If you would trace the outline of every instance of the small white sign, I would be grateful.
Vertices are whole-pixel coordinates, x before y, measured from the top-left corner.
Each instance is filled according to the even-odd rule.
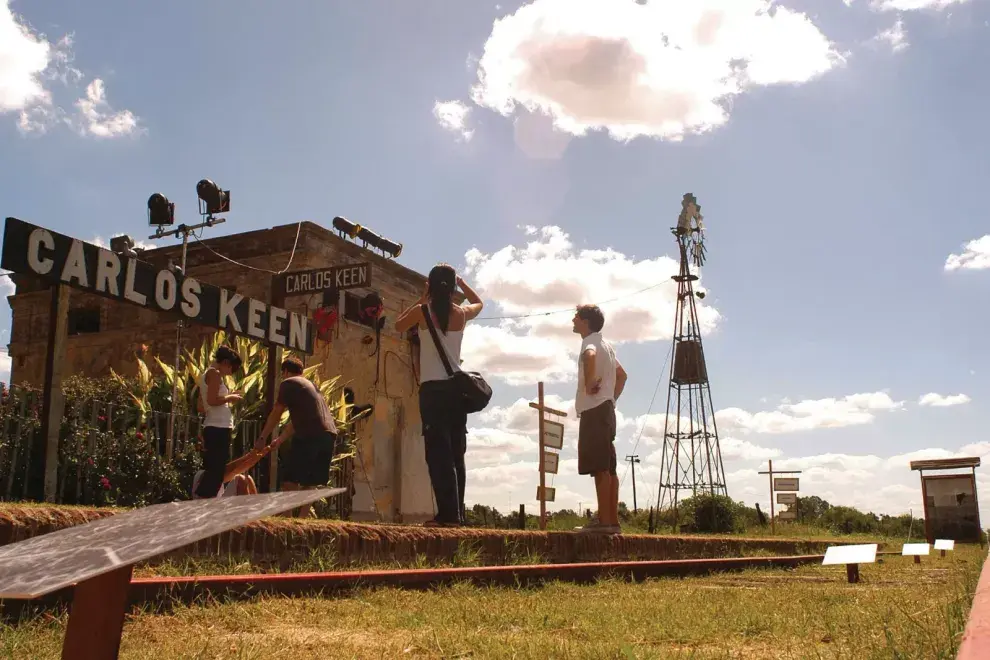
[[[555,502],[555,488],[551,487],[546,487],[542,489],[542,493],[540,487],[537,487],[537,501],[550,502]],[[546,496],[542,498],[544,492]]]
[[[902,556],[927,556],[930,552],[930,547],[928,543],[913,543],[909,544],[904,544],[902,548]]]
[[[878,544],[866,544],[858,545],[831,546],[827,548],[822,564],[823,565],[862,564],[875,562]]]
[[[954,550],[954,540],[940,539],[936,539],[934,545],[934,550]]]
[[[799,491],[799,478],[774,478],[774,491],[788,491],[795,492]]]
[[[777,504],[792,505],[797,505],[797,493],[777,493],[777,498],[776,500]]]
[[[783,510],[778,515],[779,519],[784,520],[794,520],[797,516],[796,511],[790,510]]]
[[[553,452],[548,451],[544,451],[544,471],[548,474],[558,474],[558,460],[559,455]]]
[[[548,420],[544,420],[544,424],[543,443],[546,448],[562,449],[563,445],[564,425],[561,423]]]

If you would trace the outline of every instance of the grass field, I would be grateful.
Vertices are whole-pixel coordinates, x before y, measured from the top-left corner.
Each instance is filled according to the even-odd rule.
[[[432,592],[413,592],[390,589],[360,591],[341,598],[261,598],[246,602],[177,606],[162,614],[140,613],[127,619],[121,658],[293,658],[567,658],[953,658],[985,555],[979,547],[961,546],[946,558],[925,557],[921,566],[898,556],[862,569],[862,583],[848,585],[843,567],[807,567],[789,571],[752,571],[699,578],[653,580],[638,584],[607,580],[592,586],[561,584],[518,590],[460,585]],[[58,658],[66,615],[44,617],[0,628],[0,658]]]

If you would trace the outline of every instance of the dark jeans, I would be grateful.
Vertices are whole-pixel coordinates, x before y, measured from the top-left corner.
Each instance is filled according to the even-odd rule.
[[[202,431],[204,448],[202,456],[204,474],[201,479],[196,494],[203,498],[216,497],[217,493],[223,485],[223,479],[227,463],[230,459],[230,449],[232,429],[216,427],[204,427]]]
[[[458,399],[450,381],[428,381],[420,385],[420,409],[425,447],[426,460],[437,506],[436,522],[464,524],[465,464],[467,425],[467,414],[451,404]]]

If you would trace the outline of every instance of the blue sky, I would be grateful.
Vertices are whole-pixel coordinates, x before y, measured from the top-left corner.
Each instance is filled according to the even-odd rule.
[[[788,0],[757,21],[758,0],[647,3],[556,0],[516,3],[444,2],[181,2],[136,8],[123,1],[88,3],[15,1],[1,9],[0,84],[1,211],[86,240],[122,233],[146,237],[145,201],[156,190],[172,198],[183,220],[195,215],[194,182],[207,176],[232,189],[234,211],[216,234],[344,215],[405,244],[401,262],[423,271],[441,259],[465,268],[488,300],[485,316],[536,312],[624,295],[667,280],[674,266],[671,227],[685,191],[697,194],[708,230],[706,350],[732,497],[769,503],[758,471],[767,459],[806,471],[803,490],[834,501],[891,513],[920,508],[920,489],[906,455],[990,454],[985,437],[988,358],[984,336],[990,244],[975,243],[962,268],[946,269],[947,259],[984,235],[990,85],[981,62],[990,62],[990,4],[982,0],[926,3],[922,0]],[[473,421],[468,498],[510,508],[535,496],[535,417],[518,401],[533,397],[540,377],[563,407],[573,398],[572,361],[578,345],[563,314],[511,325],[487,320],[467,343],[468,360],[491,376],[497,390],[495,407]],[[621,402],[620,459],[632,449],[641,427],[640,505],[654,496],[664,395],[645,417],[669,347],[671,289],[667,286],[603,306],[631,381]],[[561,506],[592,501],[591,482],[572,476],[576,434],[570,431],[556,485]],[[969,398],[958,406],[918,405],[927,393]],[[650,82],[628,86],[637,65],[650,71]],[[729,60],[747,63],[747,77],[730,76]],[[679,52],[662,48],[659,32],[681,45]],[[9,310],[2,306],[0,324],[9,328]],[[37,42],[52,45],[39,61]]]

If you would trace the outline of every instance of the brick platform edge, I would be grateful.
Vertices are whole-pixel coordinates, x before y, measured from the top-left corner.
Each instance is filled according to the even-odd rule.
[[[957,660],[985,660],[990,657],[990,555],[983,566],[968,620],[957,656]]]
[[[576,533],[475,529],[439,529],[393,525],[379,525],[279,518],[269,518],[210,538],[169,554],[166,558],[233,556],[285,570],[295,561],[305,561],[317,547],[328,553],[323,557],[339,565],[397,564],[402,566],[450,561],[469,552],[478,563],[485,565],[630,561],[733,557],[759,552],[778,556],[821,554],[831,542],[773,539],[631,535],[614,536],[586,535]],[[115,510],[62,507],[0,505],[0,546],[115,514]]]

